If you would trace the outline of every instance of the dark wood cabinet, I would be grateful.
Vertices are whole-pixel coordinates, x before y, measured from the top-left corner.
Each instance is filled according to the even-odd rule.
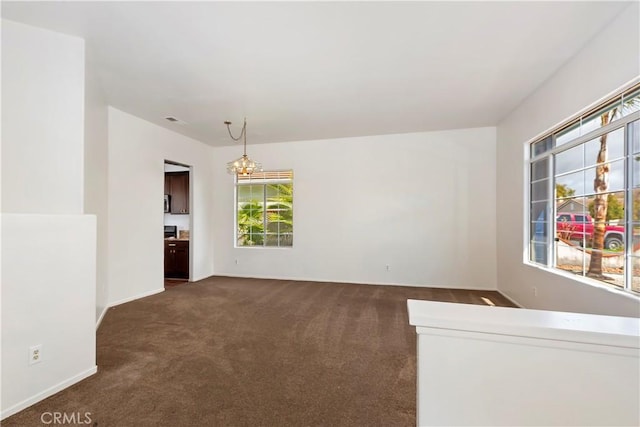
[[[171,240],[165,240],[164,266],[165,274],[165,278],[178,278],[189,279],[189,241],[183,240]]]
[[[170,214],[189,214],[189,172],[165,172],[165,194],[170,195]]]

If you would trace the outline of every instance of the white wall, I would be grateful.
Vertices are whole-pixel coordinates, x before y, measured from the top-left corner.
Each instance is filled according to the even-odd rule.
[[[3,19],[2,32],[2,67],[3,139],[12,143],[3,144],[2,174],[5,185],[2,192],[3,212],[20,213],[81,213],[83,208],[83,128],[77,124],[82,123],[84,111],[84,40],[9,21]]]
[[[213,274],[213,245],[212,240],[213,208],[211,162],[212,148],[202,143],[175,133],[109,106],[109,178],[108,182],[109,212],[109,305],[115,304],[164,290],[164,256],[163,235],[164,215],[163,206],[164,184],[164,161],[169,160],[192,166],[190,185],[190,197],[192,224],[190,243],[190,280],[199,280]]]
[[[42,215],[2,214],[2,368],[2,407],[1,418],[5,418],[79,381],[96,372],[95,319],[96,223],[93,215]],[[42,345],[41,363],[28,365],[29,347]]]
[[[182,172],[187,171],[190,169],[189,168],[184,166],[167,163],[166,162],[164,168],[165,172]]]
[[[309,280],[444,287],[492,289],[496,287],[495,253],[495,128],[473,129],[298,142],[252,145],[247,148],[249,156],[262,163],[265,170],[294,169],[294,246],[287,249],[259,248],[234,248],[234,179],[226,173],[225,163],[241,155],[242,146],[214,148],[213,183],[215,198],[214,213],[215,273],[225,275]],[[421,166],[415,169],[410,166],[416,159]]]
[[[80,39],[4,20],[2,24],[2,253],[2,388],[1,419],[16,412],[95,372],[95,217],[83,214],[84,42]],[[42,361],[35,365],[28,365],[28,347],[42,344]]]
[[[108,111],[101,85],[98,80],[98,72],[95,65],[91,62],[88,51],[85,78],[85,126],[84,177],[85,182],[84,207],[86,213],[95,214],[97,219],[97,251],[96,286],[96,321],[100,320],[107,308],[108,256],[108,202],[107,197],[108,187]]]
[[[164,225],[173,225],[177,226],[178,234],[180,230],[190,230],[190,224],[189,215],[181,214],[180,215],[176,214],[164,214]]]
[[[639,6],[637,2],[631,5],[599,35],[588,43],[571,61],[566,64],[519,107],[498,125],[497,164],[498,286],[500,291],[528,308],[632,316],[640,316],[640,305],[637,298],[626,296],[614,291],[592,286],[533,267],[523,264],[524,180],[525,169],[524,158],[525,142],[556,125],[608,94],[640,74],[640,37]],[[537,287],[537,297],[533,295],[532,286]]]

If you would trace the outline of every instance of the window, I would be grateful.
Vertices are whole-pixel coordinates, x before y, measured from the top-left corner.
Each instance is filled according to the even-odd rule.
[[[241,247],[253,246],[274,247],[291,247],[293,243],[293,171],[275,171],[255,172],[248,176],[236,176],[236,246]]]
[[[532,263],[591,278],[605,284],[632,292],[640,292],[640,85],[637,85],[531,144],[529,166],[528,259]]]

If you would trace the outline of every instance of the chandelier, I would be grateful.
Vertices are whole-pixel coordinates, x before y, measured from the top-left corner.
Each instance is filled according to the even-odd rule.
[[[243,138],[244,151],[241,157],[233,161],[227,163],[227,172],[230,174],[235,174],[243,176],[251,175],[254,172],[262,171],[261,164],[254,161],[249,158],[246,153],[246,119],[245,117],[241,133],[236,139],[232,134],[230,128],[232,122],[228,121],[224,122],[227,127],[230,136],[234,141],[238,141]]]

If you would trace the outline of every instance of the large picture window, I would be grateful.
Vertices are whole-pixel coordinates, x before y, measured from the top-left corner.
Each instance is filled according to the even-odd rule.
[[[528,257],[530,262],[596,280],[611,286],[633,292],[640,292],[640,86],[637,85],[531,144],[529,166],[529,210],[528,214],[529,246]]]
[[[293,171],[274,171],[256,172],[247,176],[237,175],[236,180],[236,245],[240,247],[253,246],[276,247],[291,247],[293,243]]]

